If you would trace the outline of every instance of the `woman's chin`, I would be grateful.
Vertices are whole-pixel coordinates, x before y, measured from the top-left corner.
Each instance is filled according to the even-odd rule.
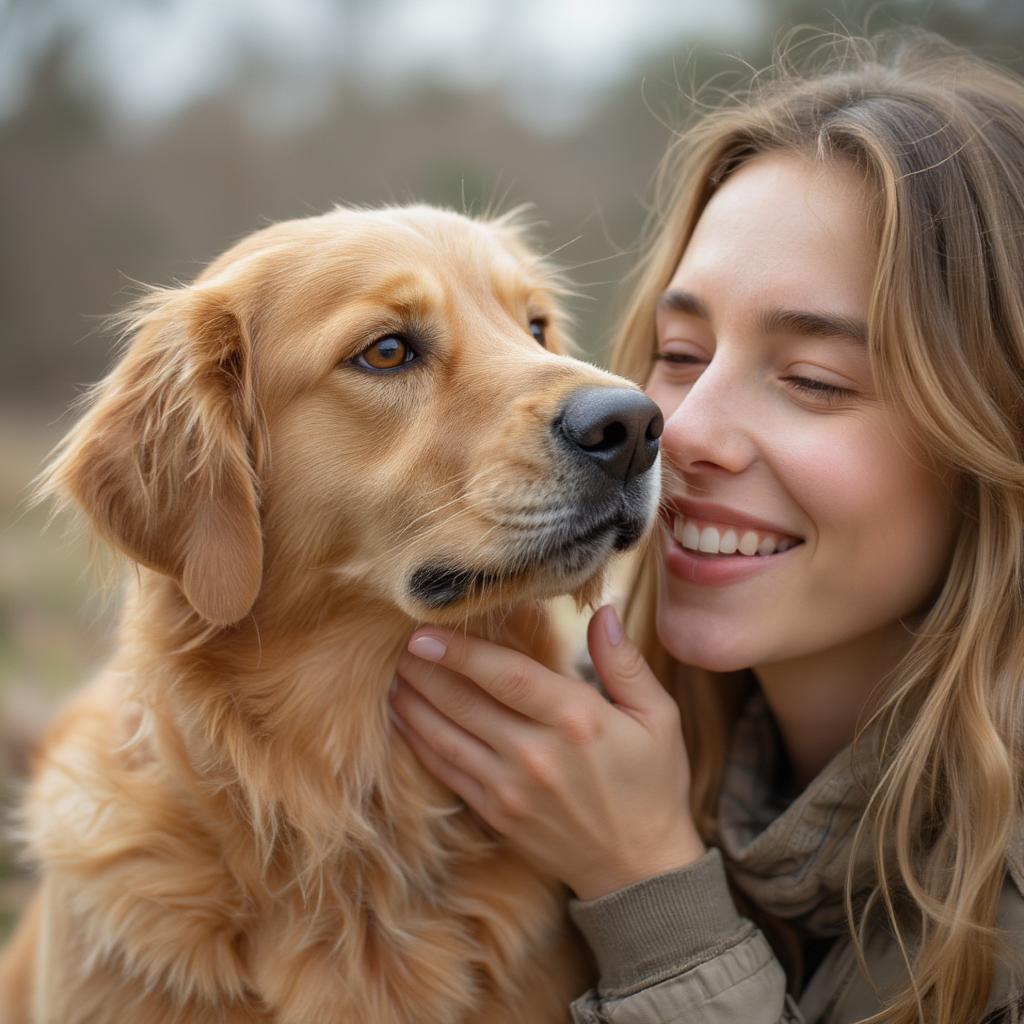
[[[729,673],[749,668],[755,661],[745,645],[737,644],[734,633],[714,629],[698,630],[691,621],[684,630],[672,618],[659,615],[657,623],[658,636],[666,651],[676,660],[686,665],[718,673]]]

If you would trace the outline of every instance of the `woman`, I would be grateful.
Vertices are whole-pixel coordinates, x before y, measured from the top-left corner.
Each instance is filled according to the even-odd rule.
[[[1024,685],[1024,83],[932,38],[903,36],[848,46],[807,78],[787,72],[703,118],[670,152],[658,224],[614,358],[618,371],[645,384],[664,412],[664,520],[630,599],[627,641],[612,608],[600,609],[589,627],[590,653],[611,701],[514,653],[431,628],[414,635],[393,698],[396,722],[427,766],[498,830],[574,890],[573,915],[596,954],[601,981],[572,1007],[576,1021],[907,1022],[1017,1021],[1024,1013],[1024,839],[1020,810]]]

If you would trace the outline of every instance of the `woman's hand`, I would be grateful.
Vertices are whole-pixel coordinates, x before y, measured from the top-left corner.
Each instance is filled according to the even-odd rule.
[[[566,883],[582,899],[594,899],[629,884],[692,862],[704,852],[689,811],[689,769],[676,706],[623,632],[613,607],[606,606],[593,615],[588,632],[590,654],[611,701],[584,682],[555,674],[524,655],[482,640],[436,629],[418,630],[400,661],[392,701],[395,724],[427,768],[532,862]]]

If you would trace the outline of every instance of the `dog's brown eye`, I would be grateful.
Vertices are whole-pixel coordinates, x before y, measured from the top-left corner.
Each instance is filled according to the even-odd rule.
[[[530,320],[529,325],[530,331],[535,340],[542,346],[546,346],[546,338],[545,334],[547,325],[547,321],[543,318],[535,318]]]
[[[357,356],[355,361],[359,364],[377,370],[384,370],[393,369],[398,367],[414,358],[416,354],[409,344],[400,335],[390,335],[379,339]]]

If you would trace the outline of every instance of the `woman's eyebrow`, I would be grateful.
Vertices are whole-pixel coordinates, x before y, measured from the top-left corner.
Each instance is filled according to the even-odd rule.
[[[835,338],[862,346],[867,344],[867,326],[865,322],[857,319],[835,314],[797,310],[776,309],[765,312],[760,319],[760,329],[767,334],[794,334],[808,337]]]
[[[690,314],[706,320],[711,320],[707,310],[699,299],[691,293],[680,289],[670,289],[662,293],[657,302],[657,308]]]
[[[759,318],[759,327],[764,334],[794,334],[808,337],[835,338],[859,345],[867,344],[867,324],[861,320],[836,314],[813,311],[782,309],[764,311]],[[692,315],[705,320],[711,320],[709,311],[702,301],[690,292],[680,289],[668,289],[658,298],[658,308]]]

